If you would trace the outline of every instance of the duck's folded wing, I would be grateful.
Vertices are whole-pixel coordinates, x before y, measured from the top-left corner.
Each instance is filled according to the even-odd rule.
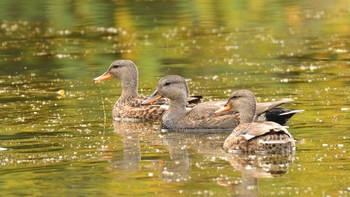
[[[135,108],[131,108],[126,111],[127,115],[125,116],[129,117],[141,119],[148,120],[153,120],[160,119],[165,110],[159,105],[151,105],[147,106],[143,106]]]
[[[187,114],[188,117],[194,120],[198,120],[210,117],[216,116],[214,112],[225,105],[227,103],[223,101],[210,101],[208,102],[204,102],[197,105],[188,111]],[[221,114],[224,115],[226,114]]]
[[[248,140],[252,139],[256,137],[262,136],[269,133],[273,134],[276,133],[283,133],[287,134],[291,139],[292,137],[292,136],[285,127],[278,124],[274,122],[266,122],[262,123],[252,123],[247,127],[245,129],[241,134],[243,135],[246,140]]]
[[[230,130],[234,128],[239,124],[239,120],[237,116],[229,114],[229,115],[214,116],[202,119],[203,120],[198,120],[198,127],[203,128],[223,129],[228,129]]]
[[[257,103],[256,110],[256,114],[258,115],[270,110],[279,106],[283,105],[287,103],[293,102],[293,99],[283,99],[279,101],[267,102],[263,102]]]

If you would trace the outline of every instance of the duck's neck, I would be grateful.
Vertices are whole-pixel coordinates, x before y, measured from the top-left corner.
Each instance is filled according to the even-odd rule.
[[[243,105],[239,111],[240,117],[240,124],[250,123],[254,121],[255,116],[256,112],[256,102],[252,103],[246,103],[244,107]]]
[[[122,90],[121,97],[119,98],[124,99],[134,98],[138,96],[138,75],[136,72],[135,74],[126,76],[121,79],[121,84]]]
[[[174,100],[170,100],[169,107],[164,116],[165,116],[166,119],[177,121],[182,119],[186,118],[186,106],[187,102],[186,99],[178,99]]]

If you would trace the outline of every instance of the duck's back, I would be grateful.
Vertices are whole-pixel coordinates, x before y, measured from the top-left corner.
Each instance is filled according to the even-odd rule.
[[[256,122],[252,123],[242,124],[235,128],[230,136],[225,140],[224,144],[224,148],[230,151],[258,152],[281,153],[289,152],[294,151],[295,147],[295,141],[290,133],[286,129],[286,128],[274,122],[269,122],[259,123]]]
[[[210,117],[217,116],[214,112],[220,108],[221,107],[225,105],[225,102],[221,101],[209,101],[207,102],[199,103],[189,111],[188,110],[187,116],[192,119],[195,120],[199,120]]]
[[[197,105],[187,113],[187,118],[192,120],[192,121],[194,125],[193,127],[197,128],[222,129],[227,129],[234,128],[238,125],[239,121],[239,120],[238,116],[231,113],[225,113],[218,115],[215,114],[215,111],[219,109],[222,106],[224,106],[225,102],[219,101],[211,101],[207,102],[201,103]]]
[[[207,129],[212,131],[217,130],[219,131],[232,129],[238,125],[239,119],[237,115],[228,113],[219,115],[216,115],[214,112],[219,109],[218,104],[220,102],[213,101],[211,102],[207,102],[201,103],[192,108],[187,110],[185,113],[186,114],[178,113],[175,111],[169,111],[165,113],[162,119],[163,127],[164,129],[175,130],[173,131],[180,130],[186,130],[191,131],[191,129],[202,130],[203,128],[203,131]]]

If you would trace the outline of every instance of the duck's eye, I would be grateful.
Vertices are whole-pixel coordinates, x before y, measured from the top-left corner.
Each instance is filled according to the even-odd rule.
[[[118,65],[113,65],[112,68],[120,68],[121,66],[117,64]]]
[[[235,95],[231,97],[233,99],[237,99],[239,97]]]
[[[171,84],[172,83],[167,82],[163,85],[166,86],[167,86]]]

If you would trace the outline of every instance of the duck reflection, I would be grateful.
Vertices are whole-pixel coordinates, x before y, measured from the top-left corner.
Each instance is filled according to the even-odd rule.
[[[170,157],[170,160],[166,161],[165,161],[160,173],[162,179],[167,182],[179,182],[188,181],[190,177],[190,161],[189,154],[187,148],[187,144],[182,141],[179,140],[176,136],[172,135],[162,135],[163,142],[164,144],[168,149]]]
[[[140,163],[142,155],[141,154],[141,148],[144,143],[151,145],[161,145],[162,143],[158,135],[157,128],[159,125],[148,122],[140,122],[118,121],[114,121],[113,124],[114,128],[114,132],[115,132],[121,135],[122,139],[123,149],[122,147],[123,154],[115,157],[113,162],[115,170],[137,171],[141,170]],[[155,161],[156,164],[160,161]]]
[[[218,184],[226,187],[237,195],[240,196],[258,196],[259,188],[258,184],[258,180],[262,178],[272,178],[284,175],[288,172],[289,167],[293,164],[294,160],[294,151],[289,153],[279,154],[232,154],[226,153],[227,160],[235,170],[240,171],[242,174],[241,180],[237,183],[233,183],[224,179],[218,180]]]
[[[137,122],[116,122],[113,123],[115,132],[121,135],[123,143],[122,154],[113,155],[113,170],[116,171],[128,172],[126,173],[141,171],[145,169],[150,169],[154,172],[158,172],[159,178],[166,182],[185,182],[191,180],[191,165],[195,165],[191,161],[191,153],[197,153],[207,158],[213,157],[225,160],[237,171],[242,172],[242,177],[237,179],[234,183],[230,177],[229,180],[220,177],[216,179],[218,184],[226,187],[232,192],[238,195],[258,196],[258,179],[263,178],[271,178],[285,174],[294,161],[294,152],[287,154],[234,154],[225,152],[222,147],[223,142],[230,132],[212,133],[167,133],[161,134],[159,133],[161,125],[157,123]],[[143,148],[147,147],[153,150],[158,148],[169,153],[169,157],[161,153],[151,154]]]
[[[170,162],[166,163],[167,165],[163,167],[162,172],[162,179],[168,182],[172,182],[189,181],[191,174],[191,160],[189,156],[190,155],[189,151],[211,156],[219,156],[225,153],[221,148],[222,142],[228,134],[223,132],[219,133],[204,133],[199,131],[195,133],[166,133],[161,135],[163,140],[164,145],[166,145],[169,151],[171,158]]]
[[[125,171],[129,172],[134,171],[140,171],[145,168],[154,170],[159,172],[159,177],[166,182],[187,182],[190,178],[190,174],[191,162],[188,151],[189,149],[203,153],[214,155],[224,153],[220,147],[222,146],[222,142],[229,133],[214,134],[210,133],[203,134],[199,133],[169,133],[161,134],[159,133],[161,125],[156,123],[140,122],[131,122],[113,121],[114,131],[122,136],[123,147],[122,148],[123,153],[114,155],[113,158],[113,171]],[[161,149],[166,148],[170,158],[164,158],[161,154],[153,155],[146,153],[144,149],[146,147],[154,150],[157,148]],[[145,166],[145,163],[151,163],[151,165]]]
[[[258,180],[264,178],[272,178],[282,176],[288,172],[289,167],[293,164],[295,152],[280,154],[257,153],[255,154],[238,154],[228,153],[222,149],[222,144],[229,133],[167,133],[162,136],[165,145],[167,145],[172,158],[171,162],[167,166],[163,168],[162,178],[167,181],[187,181],[191,176],[191,157],[188,151],[193,151],[202,155],[206,158],[219,158],[228,162],[234,169],[234,170],[242,173],[241,177],[237,179],[239,181],[232,181],[232,177],[227,179],[220,177],[216,179],[218,184],[227,187],[230,193],[240,196],[258,196],[259,189]]]

